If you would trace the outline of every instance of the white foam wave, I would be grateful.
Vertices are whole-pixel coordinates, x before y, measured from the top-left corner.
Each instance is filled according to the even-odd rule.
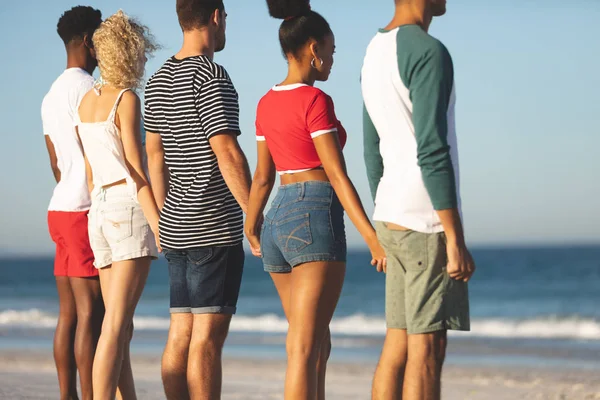
[[[524,320],[510,319],[476,319],[472,321],[472,331],[468,333],[457,333],[456,336],[470,337],[568,339],[591,340],[600,340],[600,321],[592,319],[573,317],[565,318],[551,317]],[[330,327],[333,334],[342,335],[371,336],[382,336],[385,332],[385,320],[380,317],[373,317],[359,314],[333,319]],[[56,324],[56,316],[36,309],[21,311],[7,310],[0,312],[0,327],[9,328],[53,328]],[[240,315],[234,317],[231,326],[231,332],[276,333],[284,334],[288,327],[286,320],[274,314],[267,314],[253,317]],[[135,317],[134,322],[137,330],[167,330],[169,325],[169,319],[160,317]]]

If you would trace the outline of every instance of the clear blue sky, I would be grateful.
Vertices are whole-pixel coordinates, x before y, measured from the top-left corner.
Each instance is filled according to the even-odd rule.
[[[596,0],[546,1],[505,0],[501,1],[448,0],[448,15],[434,21],[430,32],[445,43],[454,57],[458,98],[457,111],[465,221],[469,243],[481,245],[600,242],[600,179],[600,132],[600,76],[599,72],[600,2]],[[0,116],[3,145],[0,151],[0,253],[49,254],[53,248],[46,229],[46,208],[54,186],[41,131],[40,104],[51,83],[65,68],[64,48],[54,29],[61,13],[76,3],[62,0],[4,1],[0,9],[0,75],[3,79],[0,95]],[[372,209],[362,158],[359,75],[363,53],[372,35],[390,20],[394,1],[313,0],[313,8],[329,19],[337,39],[337,54],[331,80],[319,86],[333,97],[338,115],[351,136],[345,152],[351,175],[370,213]],[[241,142],[253,170],[256,160],[253,126],[255,108],[259,98],[285,75],[286,65],[280,54],[277,38],[278,21],[269,18],[264,0],[225,0],[228,13],[228,47],[215,58],[227,68],[240,94],[242,135]],[[148,25],[164,48],[147,65],[148,76],[158,69],[164,60],[179,49],[181,37],[172,0],[100,0],[88,2],[109,16],[120,8]],[[362,245],[356,231],[348,225],[350,244]]]

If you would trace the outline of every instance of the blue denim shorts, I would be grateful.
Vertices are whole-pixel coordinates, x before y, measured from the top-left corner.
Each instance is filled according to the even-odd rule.
[[[222,247],[206,247],[180,250],[168,249],[162,249],[168,262],[170,287],[170,313],[212,314],[235,314],[242,279],[244,263],[244,252],[243,247],[240,243],[234,246]]]
[[[281,186],[265,218],[261,233],[261,249],[265,271],[272,273],[289,273],[295,267],[301,264],[311,262],[345,262],[347,250],[344,222],[344,210],[330,183],[318,181],[305,182]]]

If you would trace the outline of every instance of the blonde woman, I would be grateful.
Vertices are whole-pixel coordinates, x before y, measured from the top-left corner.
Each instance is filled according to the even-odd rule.
[[[140,124],[141,116],[140,98],[133,92],[141,85],[147,56],[156,49],[146,28],[119,11],[102,23],[93,36],[93,41],[101,76],[94,88],[83,98],[79,110],[78,131],[83,147],[92,202],[89,218],[89,235],[95,258],[95,267],[99,269],[100,281],[106,312],[93,366],[93,399],[106,400],[115,398],[123,359],[127,357],[129,336],[135,309],[143,290],[149,271],[151,260],[157,257],[157,248],[159,211],[147,178],[143,164]],[[125,400],[135,399],[135,391],[132,384],[129,389],[120,392]]]

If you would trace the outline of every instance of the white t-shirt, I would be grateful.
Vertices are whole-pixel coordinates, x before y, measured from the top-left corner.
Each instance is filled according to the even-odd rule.
[[[55,188],[49,207],[49,211],[84,211],[90,208],[91,202],[87,184],[85,163],[80,143],[77,137],[75,118],[80,103],[86,93],[93,88],[94,78],[81,68],[71,68],[64,71],[53,84],[50,90],[43,100],[41,112],[42,116],[44,134],[49,136],[54,146],[58,162],[58,166],[61,172],[61,180]]]

